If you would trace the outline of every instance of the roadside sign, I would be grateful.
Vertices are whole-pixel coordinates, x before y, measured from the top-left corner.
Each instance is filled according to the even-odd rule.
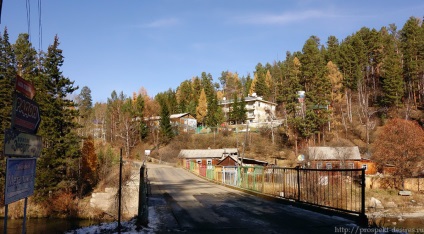
[[[36,135],[24,133],[11,129],[5,129],[4,156],[25,157],[39,157],[41,153],[42,147],[42,137]]]
[[[30,99],[19,93],[16,93],[13,107],[12,112],[12,128],[15,128],[24,132],[33,133],[35,134],[37,130],[41,120],[38,104]]]
[[[29,196],[34,193],[34,186],[36,167],[36,158],[7,158],[6,180],[5,195],[5,205],[7,205]]]
[[[22,78],[22,77],[18,75],[16,76],[15,89],[18,91],[24,94],[32,100],[35,95],[35,87],[28,81]]]

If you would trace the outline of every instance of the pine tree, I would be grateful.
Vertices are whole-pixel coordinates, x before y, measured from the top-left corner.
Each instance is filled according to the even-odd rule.
[[[400,32],[400,39],[403,58],[403,74],[407,89],[407,98],[412,101],[415,105],[419,102],[424,103],[424,96],[423,92],[417,92],[424,87],[424,83],[422,79],[424,67],[424,53],[422,53],[424,46],[424,30],[422,22],[419,18],[412,17],[407,20]]]
[[[13,101],[14,80],[16,75],[15,66],[16,62],[12,47],[9,41],[9,36],[6,27],[2,36],[0,36],[0,148],[3,149],[4,145],[4,130],[11,127],[11,117]],[[0,176],[0,204],[3,204],[4,198],[4,194],[5,176]],[[6,166],[5,163],[6,161],[2,158],[0,158],[0,174],[4,175]]]
[[[383,106],[397,106],[401,104],[401,99],[404,94],[404,86],[402,74],[402,67],[400,51],[398,47],[397,38],[397,33],[394,27],[390,35],[386,35],[385,50],[385,54],[382,67],[382,78],[381,76],[382,83],[382,87],[383,93],[381,101]]]
[[[183,81],[177,89],[176,95],[180,113],[189,113],[193,115],[196,113],[191,111],[193,110],[190,110],[190,102],[191,102],[193,98],[192,85],[190,81],[188,80],[184,81]]]
[[[37,66],[37,52],[33,47],[29,39],[29,35],[25,33],[19,35],[13,47],[16,59],[18,73],[26,80],[33,81],[35,77]]]
[[[229,115],[229,119],[230,121],[234,121],[236,123],[240,123],[238,122],[239,116],[240,111],[239,110],[240,106],[237,94],[234,93],[233,96],[232,100],[231,109]]]
[[[243,95],[240,99],[239,104],[238,102],[239,107],[237,109],[238,113],[237,114],[237,121],[240,123],[245,123],[245,122],[247,119],[247,115],[246,102],[244,97]]]
[[[140,94],[139,94],[136,99],[135,102],[135,116],[136,116],[139,123],[139,127],[138,130],[139,132],[140,140],[145,139],[148,135],[148,128],[146,124],[143,119],[144,115],[145,103],[143,96]]]
[[[36,100],[40,107],[41,116],[42,120],[39,129],[39,135],[41,135],[45,144],[43,148],[42,155],[37,163],[37,168],[36,189],[41,195],[45,195],[50,191],[56,191],[62,189],[69,191],[75,189],[75,183],[78,169],[77,162],[80,155],[80,143],[75,131],[77,126],[74,121],[78,114],[75,108],[76,106],[72,101],[67,99],[68,95],[73,93],[78,87],[73,86],[74,82],[62,75],[61,67],[64,61],[61,48],[59,50],[59,38],[56,36],[52,45],[50,45],[42,63],[42,73],[38,78]],[[45,92],[38,92],[42,90]]]
[[[91,93],[91,89],[89,87],[85,86],[81,89],[80,95],[79,93],[78,98],[78,110],[80,111],[80,115],[85,118],[87,118],[91,115],[91,111],[93,106]]]
[[[319,39],[313,36],[307,40],[303,48],[303,54],[301,57],[301,69],[303,77],[303,84],[305,88],[306,94],[305,102],[307,106],[305,121],[303,127],[303,136],[308,137],[317,131],[324,131],[324,125],[329,119],[329,114],[328,107],[331,97],[331,83],[327,76],[327,71],[322,54],[319,49]]]
[[[251,88],[258,96],[262,96],[266,98],[268,98],[269,93],[270,95],[270,90],[268,85],[267,82],[267,77],[266,77],[268,69],[267,71],[266,68],[263,67],[261,63],[260,63],[256,66],[256,70],[254,79],[254,83]],[[269,77],[268,78],[269,83],[271,79],[270,77]]]
[[[160,127],[161,139],[162,143],[169,143],[170,140],[174,137],[174,133],[172,127],[170,117],[169,108],[164,102],[160,103],[161,107],[161,111],[160,118],[161,116],[160,123]]]
[[[14,89],[16,72],[15,67],[16,62],[12,46],[9,42],[9,36],[6,28],[1,38],[0,36],[0,133],[0,146],[3,147],[4,138],[4,129],[10,128],[11,124],[11,117],[13,101],[13,91]]]
[[[214,129],[215,132],[217,129],[215,127],[224,121],[224,114],[221,107],[218,104],[218,99],[216,93],[214,97],[212,100],[207,106],[207,114],[205,120],[206,125]]]
[[[331,61],[336,64],[340,63],[339,62],[339,49],[340,47],[338,39],[334,36],[329,36],[328,40],[327,41],[327,48],[325,56],[325,62],[327,62],[327,63]]]

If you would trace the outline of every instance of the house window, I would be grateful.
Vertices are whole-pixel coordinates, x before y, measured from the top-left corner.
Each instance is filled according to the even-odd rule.
[[[332,168],[332,163],[326,163],[326,169],[331,170]]]
[[[202,160],[200,159],[196,159],[197,164],[202,164]]]
[[[364,171],[367,171],[367,164],[362,164],[362,168],[366,170]]]
[[[207,164],[208,166],[212,165],[212,159],[207,159]]]
[[[316,165],[316,169],[322,169],[322,162],[318,162]]]
[[[348,163],[348,169],[354,169],[354,163],[350,162],[352,163]]]

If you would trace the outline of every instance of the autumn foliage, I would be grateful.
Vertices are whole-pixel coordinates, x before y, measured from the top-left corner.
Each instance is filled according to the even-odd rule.
[[[97,156],[95,152],[94,142],[92,137],[89,137],[84,141],[82,151],[81,169],[82,185],[82,189],[83,193],[85,193],[92,190],[92,188],[96,185],[97,181]]]
[[[424,130],[419,124],[414,121],[410,121],[396,118],[387,121],[374,145],[373,159],[378,163],[380,169],[386,165],[393,165],[394,167],[393,175],[399,178],[401,183],[406,178],[418,175],[423,170],[424,154]]]

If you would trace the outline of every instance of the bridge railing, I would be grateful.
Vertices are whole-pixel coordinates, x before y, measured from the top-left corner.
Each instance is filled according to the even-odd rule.
[[[247,166],[242,166],[236,167],[232,166],[220,167],[216,166],[207,170],[207,178],[224,184],[241,188],[294,201],[327,208],[361,215],[365,215],[365,169],[331,169],[333,170],[321,169],[287,168],[277,167]],[[198,175],[198,171],[192,171]]]

